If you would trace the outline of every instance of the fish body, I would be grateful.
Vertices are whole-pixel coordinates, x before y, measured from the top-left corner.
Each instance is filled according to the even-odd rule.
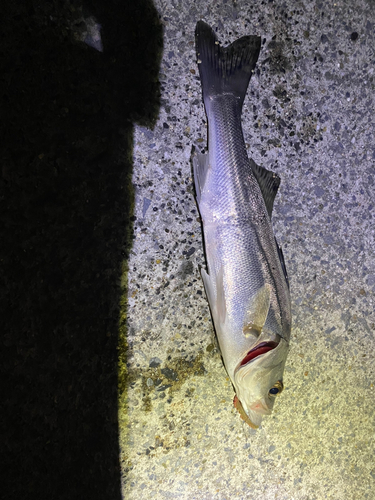
[[[205,108],[208,121],[208,154],[194,153],[193,162],[197,201],[203,224],[205,249],[208,272],[202,269],[202,276],[225,366],[236,391],[234,402],[242,417],[250,425],[256,428],[260,425],[263,415],[271,413],[275,397],[283,388],[282,378],[289,345],[291,326],[291,316],[289,286],[283,256],[274,236],[271,221],[272,208],[280,181],[277,175],[257,165],[248,157],[242,131],[241,118],[243,100],[260,51],[261,39],[257,36],[242,37],[224,49],[220,46],[212,29],[202,21],[198,21],[196,29],[196,51]]]

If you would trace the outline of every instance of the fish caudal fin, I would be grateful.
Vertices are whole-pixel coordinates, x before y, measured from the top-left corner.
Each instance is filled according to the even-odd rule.
[[[261,38],[258,36],[244,36],[234,42],[227,47],[221,47],[214,32],[209,25],[202,21],[198,21],[195,32],[197,57],[201,82],[203,91],[203,97],[206,108],[209,106],[209,99],[216,95],[227,94],[231,94],[238,98],[241,109],[251,75],[257,62],[261,45]]]

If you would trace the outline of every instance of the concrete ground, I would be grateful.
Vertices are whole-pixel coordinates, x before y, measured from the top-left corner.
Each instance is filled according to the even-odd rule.
[[[120,404],[123,499],[286,499],[374,499],[374,330],[375,256],[374,225],[375,151],[374,136],[375,2],[368,0],[207,1],[157,0],[156,5],[164,26],[164,48],[160,77],[162,91],[159,118],[153,130],[137,127],[134,139],[135,239],[129,262],[128,335],[128,387]],[[258,163],[280,174],[281,186],[275,204],[273,222],[276,235],[283,249],[291,285],[293,321],[291,345],[284,378],[285,390],[276,403],[273,415],[264,419],[261,428],[255,432],[242,422],[232,403],[234,392],[221,360],[200,275],[200,267],[205,266],[200,219],[195,201],[190,159],[192,144],[206,145],[206,123],[195,56],[194,28],[200,18],[216,28],[221,42],[226,44],[245,34],[259,34],[263,40],[261,53],[243,108],[243,127],[249,155]]]

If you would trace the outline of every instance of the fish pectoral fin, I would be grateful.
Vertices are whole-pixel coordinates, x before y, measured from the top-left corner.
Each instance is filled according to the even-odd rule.
[[[270,285],[265,283],[257,292],[253,298],[247,313],[244,324],[243,328],[243,332],[245,337],[256,334],[260,334],[263,328],[267,318],[270,306]]]
[[[204,269],[201,269],[201,273],[206,293],[210,306],[213,317],[215,322],[215,326],[218,327],[217,322],[220,324],[224,324],[226,316],[226,310],[225,295],[223,283],[223,268],[221,267],[219,272],[216,278],[215,283],[211,278]]]
[[[209,158],[208,154],[199,153],[196,147],[192,158],[193,164],[194,180],[198,205],[199,205],[201,197],[204,187],[206,180],[209,167],[208,158]]]
[[[219,320],[221,324],[224,324],[226,316],[226,304],[225,300],[224,279],[224,272],[223,267],[220,267],[219,273],[218,273],[216,281],[217,303],[217,308]]]

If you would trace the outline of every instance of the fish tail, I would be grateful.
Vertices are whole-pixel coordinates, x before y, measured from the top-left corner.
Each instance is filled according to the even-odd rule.
[[[202,21],[198,21],[195,32],[197,57],[200,76],[203,92],[203,98],[207,112],[210,100],[214,96],[226,94],[231,94],[238,98],[241,109],[249,82],[259,56],[261,44],[261,38],[258,36],[245,36],[240,38],[225,48],[220,46],[215,33],[209,25]]]

